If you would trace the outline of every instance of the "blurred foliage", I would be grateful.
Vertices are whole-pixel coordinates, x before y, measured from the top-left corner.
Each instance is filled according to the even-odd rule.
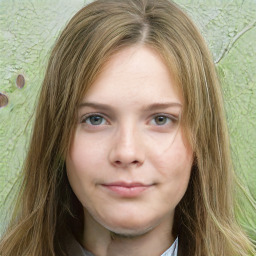
[[[50,50],[56,38],[69,19],[88,1],[78,0],[58,0],[54,1],[46,0],[22,0],[18,1],[0,0],[0,92],[8,97],[9,103],[6,107],[0,108],[0,227],[0,231],[6,225],[5,216],[8,216],[12,208],[12,200],[18,185],[19,177],[30,136],[31,126],[36,99],[45,70]],[[249,197],[247,201],[242,195],[242,190],[237,192],[238,198],[237,216],[252,238],[256,239],[256,213],[252,206],[256,199],[256,80],[256,0],[175,0],[179,5],[188,13],[199,27],[211,50],[222,82],[226,108],[231,138],[231,144],[235,169]],[[17,86],[16,80],[19,73],[25,77],[25,85],[22,89]]]

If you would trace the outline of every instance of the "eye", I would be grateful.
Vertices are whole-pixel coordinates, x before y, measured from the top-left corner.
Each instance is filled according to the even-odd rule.
[[[175,117],[170,115],[158,114],[160,115],[155,115],[151,121],[150,123],[157,126],[161,126],[170,125],[177,122],[178,120],[179,119]]]
[[[83,117],[82,122],[82,123],[86,123],[86,124],[94,126],[98,126],[107,124],[107,120],[103,117],[100,115],[95,114],[93,115],[89,115],[89,116],[87,115]]]
[[[155,124],[158,125],[165,125],[169,120],[170,122],[170,118],[169,118],[165,116],[158,116],[153,119]]]

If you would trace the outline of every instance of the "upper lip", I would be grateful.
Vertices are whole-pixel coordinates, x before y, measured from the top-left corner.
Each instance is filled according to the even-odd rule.
[[[152,185],[150,184],[146,184],[139,182],[130,182],[116,181],[118,182],[114,182],[102,184],[102,185],[107,186],[117,186],[130,188],[135,187],[147,187]]]

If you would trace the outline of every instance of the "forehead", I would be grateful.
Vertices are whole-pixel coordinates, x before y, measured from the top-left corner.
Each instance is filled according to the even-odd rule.
[[[170,100],[182,102],[182,99],[172,73],[156,50],[146,46],[135,46],[120,50],[120,51],[113,55],[105,65],[93,84],[84,96],[83,100],[88,100],[109,101],[111,102],[113,97],[118,98],[121,100],[125,100],[129,99],[134,101],[134,104],[139,103],[142,99],[148,101],[165,101]]]

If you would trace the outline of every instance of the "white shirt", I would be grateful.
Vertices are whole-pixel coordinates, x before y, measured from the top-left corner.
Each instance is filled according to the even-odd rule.
[[[160,256],[177,256],[178,250],[178,237],[177,237],[173,244],[172,243],[171,247],[170,247]]]

